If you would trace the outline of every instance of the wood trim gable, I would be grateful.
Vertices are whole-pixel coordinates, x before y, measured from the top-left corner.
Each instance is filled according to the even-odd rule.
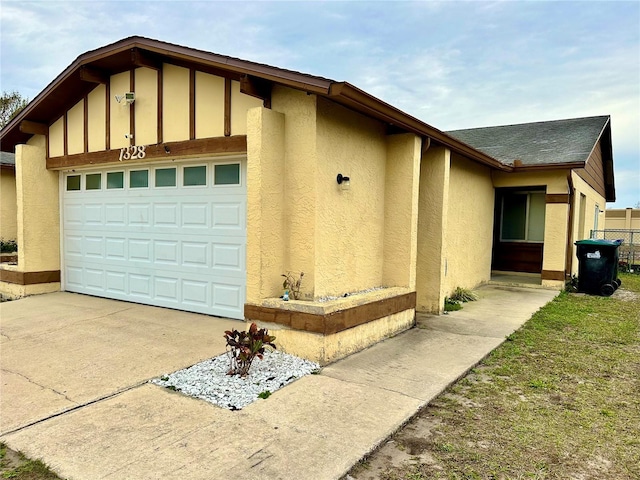
[[[244,154],[247,150],[247,138],[245,134],[236,136],[207,138],[164,143],[146,146],[144,162],[155,161],[184,156],[211,155]],[[120,149],[68,155],[46,159],[47,169],[61,169],[95,165],[123,163],[119,159]]]
[[[224,136],[231,136],[231,100],[232,92],[231,88],[232,84],[230,79],[225,78],[224,106]]]
[[[542,270],[541,274],[541,278],[542,280],[565,281],[566,276],[564,271]]]
[[[20,285],[29,285],[60,282],[61,280],[61,274],[60,270],[32,272],[25,272],[12,270],[0,269],[0,281],[3,282]]]
[[[157,76],[157,141],[159,144],[163,142],[163,70],[159,69]]]
[[[325,314],[320,314],[245,304],[244,313],[246,319],[252,321],[260,321],[281,324],[296,330],[300,330],[325,335],[331,335],[367,323],[371,321],[408,310],[416,308],[416,292],[404,294]]]
[[[568,204],[570,199],[570,195],[568,194],[546,194],[545,197],[545,203],[548,204]]]
[[[136,106],[135,102],[128,108],[129,114],[129,133],[134,136],[130,139],[130,145],[135,145],[136,134],[135,133],[135,114]],[[129,87],[129,92],[135,92],[135,69],[130,69],[129,74],[130,78]]]
[[[83,153],[87,153],[88,151],[89,138],[88,140],[89,133],[89,129],[88,120],[89,114],[88,99],[88,95],[85,95],[84,99],[83,110]]]
[[[189,71],[189,139],[195,139],[196,135],[196,108],[195,104],[196,76],[196,71],[194,68],[190,68]]]
[[[599,140],[595,148],[594,148],[585,163],[584,167],[575,170],[576,174],[582,179],[599,194],[607,200],[607,192],[605,179],[604,164],[602,152],[602,146]]]
[[[106,104],[106,108],[105,117],[106,115],[105,124],[105,150],[110,150],[110,128],[111,118],[110,114],[111,106],[111,97],[110,82],[107,82],[105,86],[106,96],[105,100]],[[47,155],[47,159],[50,157]]]

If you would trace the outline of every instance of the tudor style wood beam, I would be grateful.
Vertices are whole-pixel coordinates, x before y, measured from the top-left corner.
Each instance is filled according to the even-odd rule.
[[[22,133],[30,134],[32,135],[36,134],[41,135],[48,135],[48,125],[40,123],[26,120],[22,120],[24,121],[20,122],[19,128]]]
[[[144,157],[132,161],[153,161],[173,159],[179,157],[210,155],[243,154],[247,152],[247,135],[238,135],[226,137],[217,137],[171,142],[160,144],[148,145],[144,147]],[[51,157],[46,160],[47,169],[59,169],[93,165],[126,163],[126,160],[120,161],[120,149],[102,151]],[[133,149],[137,147],[129,147]]]
[[[131,51],[131,60],[134,66],[139,67],[144,67],[156,70],[161,70],[161,63],[153,59],[149,56],[145,54],[138,48],[133,48]]]
[[[272,82],[248,75],[243,75],[240,79],[240,89],[241,93],[258,98],[264,101],[264,105],[267,109],[271,107],[271,98]]]
[[[79,72],[80,78],[83,81],[100,84],[107,84],[109,79],[109,75],[105,72],[99,69],[89,66],[85,65],[80,68]]]

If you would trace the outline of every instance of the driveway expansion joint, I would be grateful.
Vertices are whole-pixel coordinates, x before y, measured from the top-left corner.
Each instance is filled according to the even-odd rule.
[[[81,404],[73,401],[69,400],[76,405],[45,417],[5,432],[0,432],[0,438],[4,436],[12,434],[47,421],[67,414],[83,408],[115,397],[146,384],[150,380],[145,380],[136,384],[129,386],[117,391],[100,397]],[[35,383],[33,384],[40,386],[39,384]],[[17,374],[19,375],[24,377],[22,374]]]

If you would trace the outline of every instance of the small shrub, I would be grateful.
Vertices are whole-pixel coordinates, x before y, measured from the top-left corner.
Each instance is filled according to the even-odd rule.
[[[271,394],[272,393],[268,390],[266,390],[257,395],[259,398],[263,399],[267,399]]]
[[[459,302],[464,302],[475,301],[479,298],[475,293],[467,289],[461,287],[457,287],[453,294],[451,295],[450,299]]]
[[[288,290],[295,300],[300,300],[300,294],[301,284],[304,273],[300,272],[299,276],[296,278],[290,271],[285,274],[281,274],[285,278],[283,282],[283,289]]]
[[[462,306],[460,302],[447,297],[445,299],[444,307],[444,311],[447,312],[452,311],[456,311],[462,309]]]
[[[18,248],[16,240],[0,240],[0,253],[12,253],[17,252]]]
[[[274,349],[277,347],[273,344],[275,337],[268,334],[268,330],[263,328],[259,330],[255,323],[252,323],[248,331],[242,331],[234,330],[225,332],[224,336],[226,340],[227,349],[230,359],[230,369],[227,374],[234,375],[246,376],[255,358],[263,359],[266,345]]]
[[[574,273],[569,280],[565,283],[565,291],[569,293],[574,293],[578,292],[578,287],[579,283],[578,278]]]

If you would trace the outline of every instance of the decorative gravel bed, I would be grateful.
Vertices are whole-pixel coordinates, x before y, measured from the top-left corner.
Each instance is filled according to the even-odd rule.
[[[263,360],[255,359],[246,377],[241,377],[234,375],[227,375],[229,368],[229,356],[225,354],[204,361],[182,370],[151,380],[151,383],[174,390],[193,397],[199,398],[226,409],[239,410],[253,402],[261,395],[266,398],[270,394],[301,377],[318,372],[320,367],[317,363],[278,351],[269,351],[265,352]]]

